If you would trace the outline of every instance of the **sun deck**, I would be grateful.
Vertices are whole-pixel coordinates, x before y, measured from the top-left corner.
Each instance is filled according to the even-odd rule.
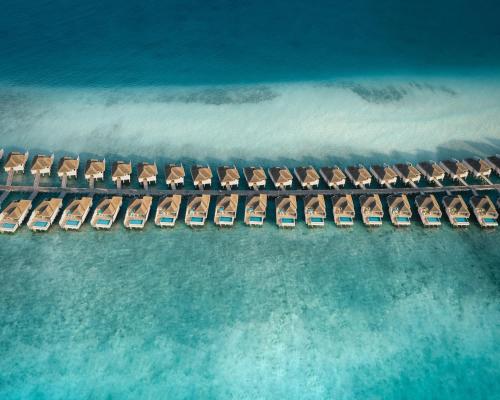
[[[42,201],[33,211],[28,221],[27,225],[30,230],[37,231],[47,231],[50,227],[54,221],[58,214],[62,206],[62,199],[58,198],[54,198]]]
[[[121,196],[115,196],[103,199],[98,205],[93,214],[91,221],[91,226],[97,229],[110,229],[117,217],[121,208],[123,200]]]
[[[424,161],[417,164],[417,167],[427,180],[428,182],[438,184],[438,186],[445,176],[445,172],[436,162],[432,161]]]
[[[486,158],[486,161],[495,173],[499,176],[500,176],[500,156],[499,154],[495,154],[497,155],[491,156]]]
[[[331,167],[324,167],[320,168],[320,174],[324,181],[328,186],[330,188],[338,188],[345,185],[346,181],[346,177],[341,168],[337,166]]]
[[[182,199],[181,195],[171,195],[165,197],[161,199],[157,207],[155,218],[155,225],[162,227],[171,227],[175,226],[176,221],[178,217],[181,203]]]
[[[185,170],[182,164],[169,164],[165,166],[165,170],[166,184],[174,189],[178,187],[182,187],[184,184]]]
[[[295,175],[297,178],[303,189],[310,189],[318,187],[320,177],[316,171],[311,165],[306,167],[296,167],[294,170]]]
[[[156,184],[157,180],[158,171],[156,163],[143,162],[138,165],[138,182],[142,185],[147,188],[151,184]]]
[[[492,169],[488,162],[482,159],[475,157],[477,158],[467,158],[462,161],[472,173],[474,177],[479,178],[489,178]]]
[[[7,157],[4,166],[5,173],[11,171],[17,173],[24,173],[25,166],[29,156],[29,152],[22,153],[18,152],[10,152]]]
[[[417,195],[415,201],[418,213],[422,222],[425,227],[434,227],[441,226],[442,211],[441,210],[438,202],[434,195],[431,194],[427,195]]]
[[[459,194],[455,196],[445,196],[442,201],[446,213],[452,226],[457,227],[464,227],[469,226],[470,213],[464,200]]]
[[[470,200],[470,204],[472,208],[474,214],[477,220],[481,227],[489,228],[498,226],[498,220],[499,214],[492,201],[488,196],[473,196]]]
[[[416,168],[410,163],[399,163],[394,165],[393,169],[398,175],[404,183],[413,186],[420,181],[421,175],[417,168]]]
[[[245,167],[243,170],[244,175],[247,182],[248,187],[252,189],[257,190],[265,188],[267,179],[265,171],[262,167]]]
[[[14,233],[22,224],[29,212],[32,206],[32,201],[28,200],[18,200],[10,203],[0,214],[0,233]]]
[[[293,177],[290,171],[287,167],[273,167],[269,168],[268,172],[273,183],[276,189],[280,189],[282,190],[291,187],[293,182]]]
[[[347,167],[345,171],[347,175],[353,184],[358,187],[362,187],[369,186],[371,183],[372,177],[368,170],[361,164],[357,166],[351,166]]]
[[[267,202],[267,195],[263,194],[256,194],[247,197],[245,208],[245,214],[244,221],[246,225],[253,226],[262,226],[264,222],[266,216]]]
[[[276,198],[276,222],[278,227],[291,228],[295,227],[296,223],[297,215],[297,203],[296,196],[291,195],[289,196],[281,196]]]
[[[145,196],[140,198],[134,199],[129,206],[126,211],[124,222],[124,227],[131,229],[143,229],[148,219],[152,203],[152,196]]]
[[[326,218],[326,209],[325,200],[323,195],[309,195],[304,198],[304,209],[305,221],[308,227],[312,227],[323,226]]]
[[[34,175],[46,176],[50,176],[51,172],[51,168],[53,164],[54,158],[54,154],[50,155],[46,155],[38,154],[33,158],[31,166],[31,174]]]
[[[232,226],[236,218],[239,196],[236,194],[221,195],[217,197],[215,210],[214,223],[219,226]]]
[[[66,230],[78,230],[85,221],[92,205],[93,201],[91,197],[84,197],[82,198],[73,200],[66,208],[63,212],[61,218],[59,222],[60,227]]]
[[[391,185],[396,184],[398,176],[394,170],[388,165],[384,164],[385,165],[374,165],[370,167],[370,171],[380,185],[383,186],[391,187]]]
[[[382,225],[382,221],[384,213],[382,204],[379,195],[375,194],[376,195],[364,195],[360,196],[360,202],[362,218],[365,225],[370,226],[378,226]]]
[[[209,166],[193,165],[191,168],[191,173],[193,181],[194,186],[199,188],[200,190],[206,187],[210,187],[212,183],[212,179],[213,175],[211,170]]]
[[[412,213],[410,204],[406,195],[402,194],[403,195],[392,195],[388,196],[387,200],[391,221],[396,227],[403,226],[407,226],[411,225],[411,221]]]
[[[199,226],[203,226],[207,218],[209,209],[210,201],[210,195],[196,195],[190,197],[187,205],[185,217],[185,221],[186,225],[193,227]]]
[[[217,168],[217,172],[220,184],[223,189],[229,189],[238,188],[240,177],[240,175],[236,166],[221,166]]]
[[[351,195],[336,195],[332,197],[333,215],[334,221],[336,225],[341,226],[352,226],[354,223],[355,213],[355,209],[353,200]]]

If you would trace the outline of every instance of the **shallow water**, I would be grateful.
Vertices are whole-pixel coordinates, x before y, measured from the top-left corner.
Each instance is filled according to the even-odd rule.
[[[188,398],[245,399],[281,398],[298,399],[497,399],[500,395],[500,286],[500,232],[480,230],[474,220],[468,229],[453,230],[446,221],[440,229],[424,230],[415,217],[409,229],[394,229],[386,218],[380,229],[366,229],[358,220],[352,229],[338,229],[330,218],[324,229],[306,229],[302,214],[295,230],[279,230],[274,223],[274,205],[270,202],[265,227],[251,230],[240,221],[231,229],[217,229],[210,220],[203,229],[190,230],[180,221],[174,230],[159,230],[150,219],[144,231],[128,233],[122,225],[124,209],[110,232],[96,232],[86,223],[80,232],[62,232],[57,225],[44,234],[32,234],[25,226],[12,236],[0,235],[0,399],[184,399]],[[252,165],[314,165],[410,161],[500,153],[500,38],[497,1],[402,2],[393,0],[336,2],[266,1],[239,2],[217,1],[70,2],[5,0],[0,17],[0,149],[48,153],[80,155],[82,162],[91,157],[106,157],[109,177],[112,160],[157,161],[163,182],[163,165],[168,162]],[[16,176],[14,184],[31,184],[32,176]],[[55,176],[41,179],[42,186],[60,183]],[[69,185],[85,185],[81,176]],[[25,195],[9,195],[7,202]],[[138,187],[134,169],[132,187]]]

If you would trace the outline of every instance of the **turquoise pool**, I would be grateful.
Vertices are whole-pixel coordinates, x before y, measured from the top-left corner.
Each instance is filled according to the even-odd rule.
[[[45,221],[37,221],[33,223],[33,226],[38,227],[46,227],[49,223]]]
[[[483,218],[483,220],[485,223],[492,224],[497,223],[497,221],[493,218]]]
[[[410,220],[411,219],[407,217],[403,217],[399,216],[396,218],[398,222],[409,222]]]
[[[468,223],[468,218],[462,217],[458,217],[454,219],[456,220],[455,221],[459,223]]]
[[[379,217],[373,216],[369,216],[368,219],[369,222],[381,222],[382,219]]]
[[[324,219],[319,217],[311,217],[311,222],[316,223],[323,223],[324,221]]]
[[[97,222],[98,225],[109,225],[111,224],[111,220],[105,219],[98,219]]]
[[[16,224],[5,222],[2,225],[2,227],[9,229],[13,229],[16,225]]]
[[[225,216],[221,216],[219,219],[220,222],[233,222],[233,218],[231,217]]]
[[[438,223],[440,222],[440,218],[436,217],[427,217],[427,221],[431,223]]]
[[[191,222],[201,223],[204,222],[204,218],[200,217],[192,217],[191,220]]]
[[[170,217],[164,217],[160,219],[160,222],[165,223],[170,223],[174,222],[174,218]]]
[[[71,226],[78,226],[80,222],[81,221],[75,220],[67,220],[66,223],[66,225]]]
[[[263,218],[262,217],[252,216],[249,218],[250,223],[251,222],[262,222],[263,220]]]
[[[349,223],[353,221],[353,219],[349,217],[341,216],[340,218],[339,216],[339,221],[342,222],[349,222]]]
[[[142,225],[144,222],[144,220],[140,219],[131,219],[133,220],[129,220],[129,224],[132,225]]]
[[[293,224],[295,223],[295,219],[291,218],[282,218],[281,221],[281,223],[286,224]]]

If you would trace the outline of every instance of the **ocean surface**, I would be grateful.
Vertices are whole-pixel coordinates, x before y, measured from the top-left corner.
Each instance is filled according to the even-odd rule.
[[[96,232],[87,223],[80,232],[63,232],[57,225],[44,234],[33,234],[24,226],[14,235],[0,235],[0,399],[457,399],[500,399],[500,232],[481,230],[473,219],[470,228],[457,230],[445,222],[440,229],[425,230],[414,216],[410,229],[394,229],[386,217],[382,228],[366,229],[358,219],[353,229],[338,229],[330,219],[323,229],[308,229],[302,220],[294,230],[279,230],[274,223],[274,205],[271,201],[263,228],[249,229],[240,221],[231,229],[217,229],[210,220],[203,229],[191,230],[180,221],[174,229],[160,230],[150,221],[142,232],[129,232],[122,226],[124,208],[110,232]],[[411,161],[500,154],[500,4],[493,1],[311,1],[101,1],[3,1],[0,16],[0,149],[62,154],[106,158],[109,171],[113,160],[157,161],[161,173],[166,162],[254,165],[315,165]],[[16,176],[14,184],[32,183],[30,175]],[[57,177],[42,178],[41,185],[57,184]],[[4,205],[22,195],[9,195]],[[84,185],[82,177],[69,185]]]

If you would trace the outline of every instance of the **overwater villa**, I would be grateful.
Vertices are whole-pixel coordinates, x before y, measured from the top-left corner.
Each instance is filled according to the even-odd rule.
[[[396,184],[398,176],[394,170],[388,165],[384,164],[385,165],[374,165],[370,167],[370,171],[381,186],[386,186],[390,187],[391,185]]]
[[[24,173],[24,169],[29,156],[29,152],[24,153],[16,152],[12,152],[8,154],[5,162],[4,167],[5,172],[9,173],[11,171],[17,173]]]
[[[86,180],[91,181],[95,181],[100,179],[103,180],[104,176],[106,161],[105,163],[105,159],[101,160],[91,159],[87,161],[84,175]]]
[[[50,176],[51,170],[52,165],[54,160],[54,154],[50,155],[43,155],[39,154],[34,157],[31,166],[31,174],[34,175],[46,176],[44,175]]]
[[[357,166],[351,166],[347,167],[345,171],[347,175],[354,185],[358,187],[362,187],[369,186],[371,182],[372,177],[368,170],[361,164]]]
[[[93,214],[91,221],[91,226],[97,229],[109,229],[115,221],[119,213],[120,209],[122,205],[122,196],[114,196],[112,197],[103,199],[98,205]]]
[[[30,230],[37,231],[47,231],[53,223],[59,212],[62,207],[62,198],[52,198],[47,200],[42,201],[33,211],[28,221],[27,225]]]
[[[165,166],[165,170],[166,184],[174,189],[184,185],[185,170],[182,164],[179,165],[175,164],[169,164]]]
[[[400,195],[392,195],[388,196],[387,200],[391,221],[396,227],[403,226],[407,226],[411,225],[411,221],[412,213],[411,207],[407,197],[404,193]]]
[[[191,168],[191,173],[193,181],[195,187],[197,187],[201,190],[207,187],[211,186],[213,174],[209,166],[193,165]]]
[[[470,204],[472,208],[474,214],[477,220],[481,227],[497,227],[499,214],[494,205],[491,199],[487,196],[473,196],[470,200]]]
[[[410,163],[399,163],[394,165],[394,171],[398,174],[402,181],[406,184],[414,185],[420,181],[421,175],[417,168],[416,168]]]
[[[78,230],[85,221],[88,214],[93,203],[92,197],[85,197],[73,200],[66,208],[63,212],[59,222],[60,227],[66,230]]]
[[[244,221],[246,225],[253,226],[262,226],[264,222],[266,216],[267,202],[267,195],[263,194],[256,194],[247,197],[245,205],[245,212]]]
[[[217,197],[214,220],[215,224],[219,226],[232,226],[236,218],[237,209],[239,196],[236,194],[231,194],[229,195],[222,195]]]
[[[492,168],[485,160],[476,157],[474,158],[467,158],[462,161],[472,173],[474,177],[479,178],[487,178],[490,176]]]
[[[378,194],[372,195],[361,195],[360,198],[361,212],[363,221],[365,225],[370,226],[378,226],[382,225],[382,220],[384,213],[382,204],[380,198]]]
[[[157,207],[155,218],[155,225],[162,227],[171,227],[175,226],[176,221],[178,217],[182,199],[181,195],[171,195],[165,197],[161,199]]]
[[[333,212],[334,222],[339,226],[352,226],[354,222],[355,214],[355,209],[353,200],[351,195],[336,195],[332,197]]]
[[[418,213],[422,222],[425,227],[436,227],[441,226],[442,211],[441,210],[438,202],[434,195],[430,194],[426,195],[420,195],[416,196],[415,201],[417,207]]]
[[[127,163],[123,161],[114,161],[112,168],[112,181],[116,183],[117,187],[120,188],[123,183],[130,183],[131,180],[132,166],[131,162]]]
[[[330,188],[337,188],[345,185],[346,177],[342,170],[337,166],[331,167],[324,167],[320,168],[320,174],[324,181],[328,186]]]
[[[187,204],[185,216],[185,221],[186,225],[193,227],[200,226],[204,226],[208,214],[210,202],[210,195],[203,194],[205,195],[195,195],[190,197]]]
[[[144,228],[144,226],[148,219],[152,203],[152,196],[144,196],[139,198],[134,199],[129,206],[126,211],[124,222],[124,227],[131,229],[140,229]]]
[[[0,214],[0,233],[14,233],[22,224],[29,212],[31,208],[32,204],[32,200],[18,200],[10,203]]]
[[[293,181],[293,177],[290,171],[287,167],[273,167],[268,169],[268,172],[273,183],[276,189],[282,189],[291,188]]]
[[[227,189],[229,190],[234,188],[237,189],[239,184],[240,174],[235,166],[221,166],[217,168],[217,172],[220,184],[223,189]]]
[[[426,178],[429,183],[435,183],[439,185],[441,180],[443,180],[445,176],[445,172],[436,162],[432,161],[425,161],[417,164],[417,167],[420,171]]]
[[[309,189],[318,188],[319,184],[320,177],[316,171],[311,165],[306,167],[298,167],[294,168],[294,173],[297,178],[303,189]]]
[[[324,226],[324,222],[326,218],[326,211],[325,200],[323,195],[309,195],[304,198],[304,208],[305,222],[309,227]]]
[[[448,216],[450,223],[455,227],[464,227],[469,226],[470,213],[468,209],[466,204],[461,195],[456,195],[454,196],[445,196],[442,200],[443,206],[445,207],[445,211]]]
[[[80,162],[79,155],[77,158],[69,157],[62,157],[59,162],[58,166],[58,170],[57,174],[61,179],[65,176],[68,178],[72,177],[77,178],[77,174],[79,166],[79,160]]]
[[[499,177],[500,175],[500,156],[498,153],[497,155],[491,156],[486,158],[486,161]]]
[[[455,159],[449,159],[441,162],[441,166],[450,176],[454,180],[458,180],[462,179],[463,180],[467,178],[469,171],[465,164]]]
[[[244,175],[247,182],[248,187],[255,190],[264,189],[266,185],[266,181],[267,179],[265,171],[262,167],[245,167],[243,170]]]
[[[152,183],[156,184],[157,180],[158,171],[156,163],[151,163],[143,162],[138,165],[138,182],[146,188]]]
[[[292,195],[282,196],[276,198],[276,222],[278,227],[291,228],[295,227],[296,223],[297,215],[297,203],[296,196]]]

